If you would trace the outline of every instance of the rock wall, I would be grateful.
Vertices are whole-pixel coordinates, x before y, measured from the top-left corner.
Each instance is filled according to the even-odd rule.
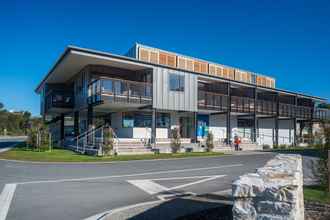
[[[233,219],[236,220],[287,220],[304,220],[303,182],[302,161],[302,157],[299,155],[286,155],[278,154],[275,158],[268,161],[264,167],[257,169],[256,173],[251,173],[243,175],[232,184],[234,201],[233,210]]]

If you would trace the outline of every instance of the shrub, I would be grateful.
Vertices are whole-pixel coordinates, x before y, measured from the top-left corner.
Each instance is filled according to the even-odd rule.
[[[114,135],[113,130],[109,127],[110,128],[105,128],[104,131],[104,141],[102,150],[102,154],[105,155],[109,155],[113,149],[114,147]]]
[[[180,133],[178,128],[175,128],[171,130],[172,137],[171,142],[171,147],[172,153],[176,153],[180,150],[181,146],[181,140]]]
[[[214,147],[214,137],[212,133],[210,132],[209,132],[206,139],[206,149],[208,152],[212,151],[212,150]]]
[[[263,150],[270,150],[271,149],[270,145],[266,144],[265,144],[261,147],[263,147]]]
[[[280,144],[279,147],[281,149],[286,149],[287,147],[287,145],[285,144]]]

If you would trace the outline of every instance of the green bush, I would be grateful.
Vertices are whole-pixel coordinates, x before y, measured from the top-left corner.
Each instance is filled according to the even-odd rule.
[[[103,155],[109,155],[113,149],[114,147],[114,135],[113,130],[109,127],[110,128],[106,128],[105,127],[104,132],[103,137],[104,135],[104,141],[102,150]]]
[[[206,148],[207,152],[211,152],[214,147],[214,137],[212,133],[210,132],[209,131],[206,139]]]
[[[287,145],[285,144],[280,144],[279,147],[281,149],[286,149],[287,147]]]
[[[265,144],[261,147],[263,147],[263,150],[270,150],[271,149],[270,145],[266,144]]]
[[[172,153],[176,153],[180,150],[181,146],[181,140],[180,133],[178,128],[175,128],[171,130],[172,137],[171,141],[171,145]]]

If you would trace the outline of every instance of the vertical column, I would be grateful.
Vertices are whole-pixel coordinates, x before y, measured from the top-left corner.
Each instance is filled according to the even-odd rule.
[[[197,143],[197,112],[194,112],[193,115],[193,136],[192,138],[194,143]]]
[[[93,115],[94,115],[93,110],[93,105],[91,104],[88,105],[87,114],[87,130],[90,130],[94,128]],[[87,143],[91,144],[93,143],[94,145],[94,140],[93,136],[95,135],[87,135]]]
[[[75,137],[79,136],[79,111],[75,111],[74,114],[74,135]]]
[[[314,108],[314,102],[312,101],[311,111],[310,114],[311,114],[310,117],[310,121],[309,125],[310,123],[309,131],[310,143],[308,144],[312,145],[314,144],[313,131],[313,124]]]
[[[296,109],[297,103],[297,96],[295,96],[294,103],[294,113],[293,124],[294,122],[293,126],[294,132],[293,139],[294,137],[293,144],[295,146],[297,146],[298,141],[297,138],[297,107]]]
[[[157,115],[156,109],[152,109],[152,119],[151,134],[151,144],[155,145],[156,143],[156,113]]]
[[[279,94],[277,94],[276,103],[276,109],[275,124],[275,135],[274,146],[278,147],[279,145],[279,130],[278,132],[279,128]]]
[[[93,120],[94,114],[93,110],[93,106],[90,104],[88,105],[87,114],[87,125],[88,129],[87,127],[88,130],[93,128],[94,123]]]
[[[228,99],[227,106],[226,123],[226,134],[227,144],[230,144],[231,134],[231,123],[230,125],[231,119],[230,115],[231,113],[231,96],[230,87],[230,83],[228,83],[227,86],[227,95]]]
[[[257,117],[256,113],[257,103],[257,90],[258,89],[254,88],[254,103],[253,118],[253,124],[252,141],[255,142],[257,141]]]
[[[63,141],[65,137],[64,128],[64,124],[65,116],[66,115],[62,114],[60,116],[60,141],[64,142]]]

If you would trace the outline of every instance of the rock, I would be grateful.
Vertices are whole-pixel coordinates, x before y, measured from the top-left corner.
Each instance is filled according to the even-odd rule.
[[[304,219],[304,212],[303,191],[302,187],[303,183],[302,159],[300,155],[283,155],[279,154],[273,159],[267,162],[264,167],[257,169],[256,173],[252,173],[241,176],[238,180],[234,181],[232,186],[233,190],[234,205],[233,208],[233,218],[237,220],[242,219],[273,219],[271,220],[284,219],[300,220]]]

